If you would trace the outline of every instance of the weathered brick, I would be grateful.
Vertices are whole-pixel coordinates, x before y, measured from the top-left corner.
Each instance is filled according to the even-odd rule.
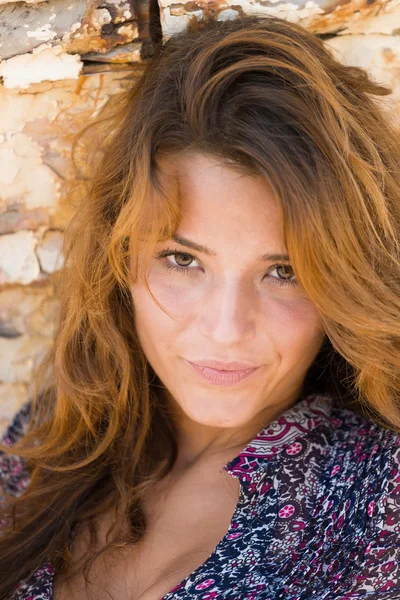
[[[40,277],[40,266],[35,251],[37,240],[33,231],[20,231],[11,234],[0,236],[0,284],[11,283],[18,283],[27,284],[32,282]]]
[[[45,232],[42,241],[36,246],[36,251],[42,271],[48,273],[52,273],[62,268],[63,264],[62,246],[63,240],[63,232],[50,230]]]

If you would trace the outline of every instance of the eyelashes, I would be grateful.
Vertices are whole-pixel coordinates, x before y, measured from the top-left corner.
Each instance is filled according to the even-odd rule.
[[[176,259],[177,256],[184,257],[191,262],[198,259],[195,256],[189,253],[167,248],[167,249],[158,252],[153,256],[158,260],[160,260],[172,256]],[[192,271],[196,271],[188,265],[184,266],[174,265],[168,260],[162,261],[163,267],[169,271],[174,271],[182,275],[190,275]],[[273,285],[277,285],[281,287],[287,287],[285,286],[295,287],[299,285],[296,279],[282,279],[278,277],[269,277],[269,279]],[[281,264],[273,265],[272,270],[283,268],[284,270],[291,267],[285,263],[286,264]]]

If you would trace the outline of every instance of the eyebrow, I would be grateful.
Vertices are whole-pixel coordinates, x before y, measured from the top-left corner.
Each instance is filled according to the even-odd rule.
[[[182,245],[211,256],[216,256],[216,252],[203,245],[201,245],[193,241],[179,235],[175,234],[170,238],[181,245]],[[288,254],[280,254],[276,253],[274,254],[263,254],[258,256],[257,260],[264,261],[273,261],[277,260],[288,261],[290,260]]]

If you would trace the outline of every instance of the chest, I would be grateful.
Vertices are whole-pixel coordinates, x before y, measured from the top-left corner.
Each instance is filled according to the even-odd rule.
[[[183,478],[172,485],[155,487],[143,503],[148,525],[144,536],[137,546],[112,551],[101,556],[94,564],[89,574],[89,582],[86,589],[82,571],[78,572],[69,581],[56,575],[53,584],[53,600],[137,600],[159,600],[193,572],[206,560],[227,532],[239,498],[240,488],[239,481],[225,472],[219,472],[217,477],[205,481],[193,475]],[[88,552],[88,534],[83,530],[75,540],[72,549],[73,558],[78,558]],[[99,538],[104,541],[109,520],[106,515],[98,524]]]

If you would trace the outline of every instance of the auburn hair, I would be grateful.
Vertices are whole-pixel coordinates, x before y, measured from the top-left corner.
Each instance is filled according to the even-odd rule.
[[[158,44],[136,83],[112,100],[112,111],[98,118],[101,145],[85,182],[86,192],[65,231],[59,301],[60,310],[52,347],[37,370],[29,424],[23,437],[12,446],[1,445],[2,452],[24,458],[31,477],[23,495],[5,494],[1,507],[2,533],[0,540],[0,598],[10,598],[19,582],[49,560],[61,573],[71,559],[71,545],[78,526],[86,524],[96,540],[95,518],[109,510],[114,516],[105,547],[85,558],[85,578],[94,559],[108,548],[137,544],[145,532],[146,522],[141,503],[144,493],[171,470],[177,454],[176,431],[163,392],[163,386],[144,355],[137,338],[130,286],[138,275],[139,258],[146,266],[155,243],[174,235],[180,220],[179,183],[166,167],[188,151],[201,152],[227,162],[245,173],[266,178],[283,209],[285,241],[296,277],[319,311],[326,334],[321,350],[306,375],[303,394],[329,391],[338,402],[366,413],[385,427],[400,430],[399,392],[400,388],[399,249],[400,213],[400,141],[393,121],[377,97],[388,96],[393,90],[373,80],[363,68],[343,64],[319,37],[301,26],[277,17],[248,16],[220,22],[210,17],[189,25],[187,29]],[[121,522],[129,527],[122,533]]]

